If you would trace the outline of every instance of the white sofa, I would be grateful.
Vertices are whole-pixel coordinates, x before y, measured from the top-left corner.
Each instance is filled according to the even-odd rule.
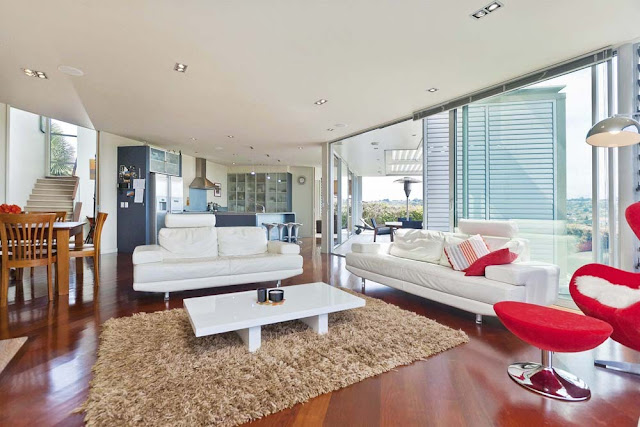
[[[259,227],[215,227],[215,214],[167,214],[165,220],[165,228],[161,229],[158,236],[158,245],[148,245],[136,247],[133,254],[134,276],[133,288],[137,291],[152,292],[164,292],[166,300],[171,292],[257,282],[277,281],[301,274],[303,263],[298,244],[275,241],[267,241],[265,228]]]
[[[363,290],[367,279],[470,312],[475,313],[477,323],[481,323],[483,315],[495,316],[493,304],[506,300],[526,302],[541,305],[548,305],[554,302],[558,293],[559,267],[551,264],[529,261],[528,241],[516,238],[517,226],[513,221],[494,221],[460,220],[458,233],[447,233],[424,230],[397,230],[394,243],[353,243],[351,253],[346,254],[346,269],[362,279]],[[444,246],[459,242],[476,234],[481,234],[491,251],[506,247],[519,255],[515,263],[486,267],[485,276],[465,276],[464,272],[453,270],[443,252]],[[439,247],[433,241],[442,243]]]

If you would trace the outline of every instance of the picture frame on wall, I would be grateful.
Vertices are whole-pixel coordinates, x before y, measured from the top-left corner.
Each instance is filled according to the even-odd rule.
[[[219,183],[214,183],[215,188],[214,186],[213,193],[214,197],[221,197],[221,184]]]

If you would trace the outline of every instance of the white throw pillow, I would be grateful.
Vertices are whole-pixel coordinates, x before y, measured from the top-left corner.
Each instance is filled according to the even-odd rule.
[[[201,258],[214,257],[218,256],[217,229],[213,227],[199,227],[195,228],[163,228],[159,231],[158,240],[159,245],[171,254],[166,258]]]
[[[415,260],[425,262],[438,263],[443,249],[444,237],[442,233],[428,230],[410,229],[398,230],[390,249],[390,254],[397,257]]]

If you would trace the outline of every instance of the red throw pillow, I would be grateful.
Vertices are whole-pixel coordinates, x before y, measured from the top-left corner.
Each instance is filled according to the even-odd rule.
[[[465,276],[485,276],[485,267],[492,265],[502,265],[511,263],[517,259],[518,255],[514,253],[510,252],[508,248],[497,250],[481,257],[471,264],[465,271]]]

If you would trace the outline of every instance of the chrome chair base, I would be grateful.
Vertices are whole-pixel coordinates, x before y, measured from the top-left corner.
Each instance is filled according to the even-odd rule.
[[[562,370],[536,363],[526,362],[524,363],[516,363],[509,366],[508,371],[509,375],[515,382],[531,391],[548,397],[566,401],[580,401],[589,399],[591,395],[590,389],[584,381],[570,373]]]
[[[612,370],[636,375],[640,375],[640,364],[630,363],[626,362],[612,361],[599,360],[595,360],[594,364],[595,366]]]

